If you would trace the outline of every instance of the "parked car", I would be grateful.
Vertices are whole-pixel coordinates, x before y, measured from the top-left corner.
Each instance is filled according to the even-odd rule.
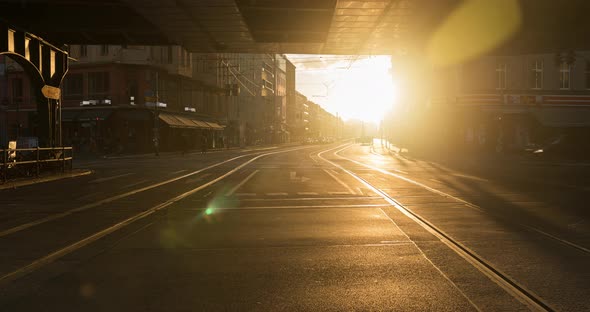
[[[573,161],[586,160],[590,160],[590,144],[587,139],[580,135],[563,134],[552,138],[531,153],[533,158],[547,160],[568,160]]]

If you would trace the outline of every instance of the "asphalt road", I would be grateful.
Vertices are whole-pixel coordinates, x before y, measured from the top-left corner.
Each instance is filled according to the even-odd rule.
[[[519,164],[509,164],[501,170],[482,164],[459,169],[391,154],[379,145],[369,146],[340,143],[320,146],[293,146],[267,149],[223,151],[207,154],[148,156],[79,162],[77,166],[95,170],[91,175],[0,191],[0,311],[341,311],[345,310],[416,311],[590,311],[590,228],[586,200],[585,169]],[[577,179],[571,179],[573,169]]]

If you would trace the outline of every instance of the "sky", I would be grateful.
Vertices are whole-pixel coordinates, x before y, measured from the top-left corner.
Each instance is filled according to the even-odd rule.
[[[353,119],[358,119],[370,122],[379,123],[384,113],[390,109],[394,104],[396,90],[392,81],[390,56],[361,56],[339,55],[287,55],[297,68],[296,88],[310,100],[319,104],[328,111],[341,117],[346,120]]]

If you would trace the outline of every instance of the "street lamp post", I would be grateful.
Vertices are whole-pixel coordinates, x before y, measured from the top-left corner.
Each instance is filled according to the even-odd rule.
[[[154,112],[155,110],[154,117],[153,141],[154,151],[156,156],[159,156],[160,135],[159,132],[159,114],[158,110],[159,102],[159,73],[156,69],[155,80],[155,99]]]

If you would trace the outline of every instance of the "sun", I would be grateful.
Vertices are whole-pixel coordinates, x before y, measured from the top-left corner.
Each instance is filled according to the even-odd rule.
[[[337,78],[334,83],[327,98],[327,103],[328,109],[337,111],[339,115],[346,119],[359,119],[364,121],[377,123],[381,121],[385,113],[393,108],[397,91],[392,80],[391,69],[391,62],[389,56],[378,56],[359,60],[350,66],[350,69],[340,73],[341,77]]]
[[[351,55],[289,55],[297,68],[297,90],[299,91],[331,113],[339,116],[345,120],[354,119],[377,123],[381,121],[386,113],[394,108],[398,97],[396,83],[392,81],[391,56],[387,55],[373,56],[361,55],[357,56]]]

